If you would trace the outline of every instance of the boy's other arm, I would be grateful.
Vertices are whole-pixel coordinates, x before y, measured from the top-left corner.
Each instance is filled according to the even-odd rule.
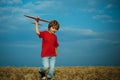
[[[56,55],[58,55],[58,50],[59,49],[55,48]]]
[[[39,35],[40,35],[40,32],[38,27],[38,23],[35,19],[35,24],[36,34]]]

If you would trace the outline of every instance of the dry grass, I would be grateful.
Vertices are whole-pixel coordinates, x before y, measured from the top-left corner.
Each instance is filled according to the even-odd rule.
[[[112,67],[108,66],[107,67],[101,66],[96,67],[94,66],[85,66],[83,67],[57,67],[55,71],[55,76],[53,80],[120,80],[120,67],[114,67],[110,66]],[[38,68],[36,67],[0,67],[0,80],[41,80],[40,77],[39,73],[38,72]]]

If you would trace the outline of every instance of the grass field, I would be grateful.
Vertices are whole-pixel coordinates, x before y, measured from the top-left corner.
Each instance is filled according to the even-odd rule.
[[[107,67],[103,66],[81,66],[83,67],[79,66],[80,67],[75,66],[77,67],[56,67],[55,74],[55,76],[53,80],[120,80],[120,67],[106,66]],[[41,80],[40,77],[39,73],[38,72],[38,68],[36,67],[0,67],[0,80]]]

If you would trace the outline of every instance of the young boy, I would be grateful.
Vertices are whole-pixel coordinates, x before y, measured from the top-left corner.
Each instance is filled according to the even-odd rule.
[[[52,20],[54,21],[49,22],[48,27],[48,31],[39,31],[38,27],[38,23],[39,22],[35,21],[36,33],[39,37],[40,38],[42,38],[42,49],[41,53],[43,68],[40,68],[39,74],[40,72],[41,76],[41,77],[43,80],[47,80],[45,79],[50,80],[54,77],[55,62],[55,61],[57,54],[57,47],[59,46],[58,42],[57,37],[55,34],[59,28],[59,24],[56,20]]]

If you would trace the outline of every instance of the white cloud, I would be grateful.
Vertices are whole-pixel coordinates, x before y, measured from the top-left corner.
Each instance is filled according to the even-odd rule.
[[[80,35],[78,34],[85,35],[96,35],[97,33],[90,29],[83,29],[72,27],[65,27],[60,30],[63,31],[70,33],[72,33],[75,34],[73,33]]]
[[[9,30],[1,29],[0,27],[0,34],[3,34],[9,32]]]
[[[22,48],[20,47],[25,48],[37,48],[39,46],[35,44],[13,44],[8,46],[13,47],[17,47],[20,48],[18,47]]]
[[[32,3],[34,2],[29,2],[22,7],[26,8],[30,8],[32,10],[45,10],[50,11],[48,10],[58,9],[60,5],[60,2],[56,1],[38,1],[36,2]]]
[[[94,13],[100,14],[104,13],[104,11],[96,8],[88,7],[89,8],[85,8],[79,9],[82,11],[88,13],[93,13],[96,14]]]
[[[41,9],[39,10],[48,9],[48,11],[51,7],[51,9],[55,7],[55,5],[56,5],[54,1],[45,1],[41,2],[38,2],[37,5],[36,9]],[[53,6],[53,4],[54,4],[54,5]]]
[[[120,20],[116,20],[112,19],[112,16],[106,15],[98,15],[91,17],[94,19],[102,19],[102,22],[109,23],[120,23]]]
[[[0,14],[3,14],[3,16],[5,12],[6,13],[13,15],[12,14],[18,15],[16,14],[36,14],[40,12],[47,12],[53,10],[59,10],[60,8],[59,9],[60,3],[56,1],[38,1],[36,2],[32,3],[34,2],[29,2],[25,4],[21,5],[15,6],[10,5],[1,7],[0,8],[1,13]],[[22,2],[23,1],[19,0],[5,1],[7,0],[3,1],[5,0],[0,1],[3,3],[7,2],[6,3],[6,4],[9,3],[9,4],[22,3]]]
[[[1,46],[0,47],[5,47],[18,48],[37,48],[41,46],[37,44],[41,44],[40,43],[34,42],[15,42],[13,43],[1,43]]]
[[[90,45],[91,42],[97,44],[95,43],[100,44],[98,43],[110,44],[114,45],[115,44],[120,44],[120,39],[119,38],[120,32],[118,31],[110,31],[100,32],[96,32],[90,29],[82,29],[74,27],[64,27],[60,30],[63,31],[60,33],[63,33],[66,37],[67,35],[67,40],[65,36],[64,38],[62,35],[62,40],[66,40],[67,42],[71,42],[72,41],[72,44],[74,40],[75,42],[78,41],[79,42],[80,41],[81,43],[81,40],[88,41],[87,45],[89,43]],[[72,37],[72,40],[71,39]]]
[[[19,4],[23,3],[22,0],[1,0],[0,2],[3,4],[12,4],[10,5],[15,4]]]
[[[108,20],[104,21],[104,22],[111,23],[120,23],[120,20],[113,20],[112,19]]]
[[[105,7],[109,9],[113,7],[113,4],[109,4]]]
[[[97,15],[92,17],[94,18],[92,19],[108,19],[113,18],[111,16],[107,15]]]

